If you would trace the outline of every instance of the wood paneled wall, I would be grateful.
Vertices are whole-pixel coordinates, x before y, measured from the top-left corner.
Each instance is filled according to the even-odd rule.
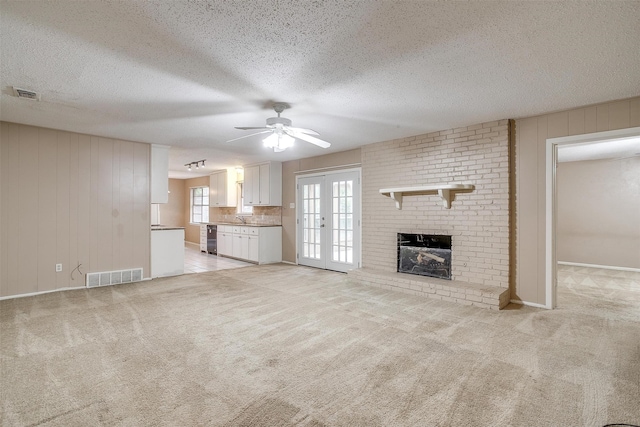
[[[84,286],[84,275],[72,271],[79,265],[83,273],[143,267],[144,277],[150,277],[150,228],[149,177],[150,145],[16,124],[0,122],[0,228],[2,236],[0,243],[0,297]],[[63,271],[57,274],[54,266],[59,263],[63,264]]]
[[[515,120],[516,223],[516,268],[515,288],[512,292],[513,298],[527,302],[544,305],[546,297],[545,286],[545,255],[546,164],[546,139],[551,138],[594,133],[640,126],[640,97],[612,102],[544,115]]]

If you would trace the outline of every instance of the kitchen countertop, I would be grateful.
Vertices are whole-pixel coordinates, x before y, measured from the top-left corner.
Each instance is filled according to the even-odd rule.
[[[152,225],[151,228],[152,231],[156,231],[173,230],[184,230],[184,227],[173,227],[158,225]]]
[[[259,227],[282,227],[281,225],[267,224],[252,224],[232,223],[210,223],[213,225],[223,225],[238,226]]]

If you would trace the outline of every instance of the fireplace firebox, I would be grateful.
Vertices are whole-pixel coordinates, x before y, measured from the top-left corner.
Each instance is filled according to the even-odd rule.
[[[405,273],[439,278],[451,280],[451,255],[452,249],[451,240],[451,236],[441,235],[413,234],[397,233],[397,271],[401,273]]]

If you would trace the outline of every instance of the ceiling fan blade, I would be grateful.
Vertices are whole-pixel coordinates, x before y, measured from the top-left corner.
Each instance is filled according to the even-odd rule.
[[[290,128],[284,131],[294,138],[297,138],[313,144],[318,146],[322,148],[327,148],[332,145],[328,142],[314,137],[301,132],[294,131]]]
[[[271,129],[267,127],[235,127],[235,129],[244,130],[248,130],[265,129]]]
[[[268,133],[272,132],[272,130],[265,130],[265,131],[254,133],[247,135],[242,136],[234,139],[228,140],[225,142],[228,143],[233,142],[241,139],[246,138],[257,135],[261,134]]]
[[[319,133],[311,129],[302,128],[292,127],[289,126],[288,129],[289,129],[296,132],[301,132],[307,134],[315,135],[318,136],[319,134]]]

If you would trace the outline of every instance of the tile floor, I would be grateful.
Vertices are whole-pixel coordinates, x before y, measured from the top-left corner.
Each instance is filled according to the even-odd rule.
[[[256,264],[253,264],[237,260],[204,253],[199,251],[199,246],[194,244],[185,243],[184,270],[185,274],[206,272],[226,269],[230,269],[254,265]]]

